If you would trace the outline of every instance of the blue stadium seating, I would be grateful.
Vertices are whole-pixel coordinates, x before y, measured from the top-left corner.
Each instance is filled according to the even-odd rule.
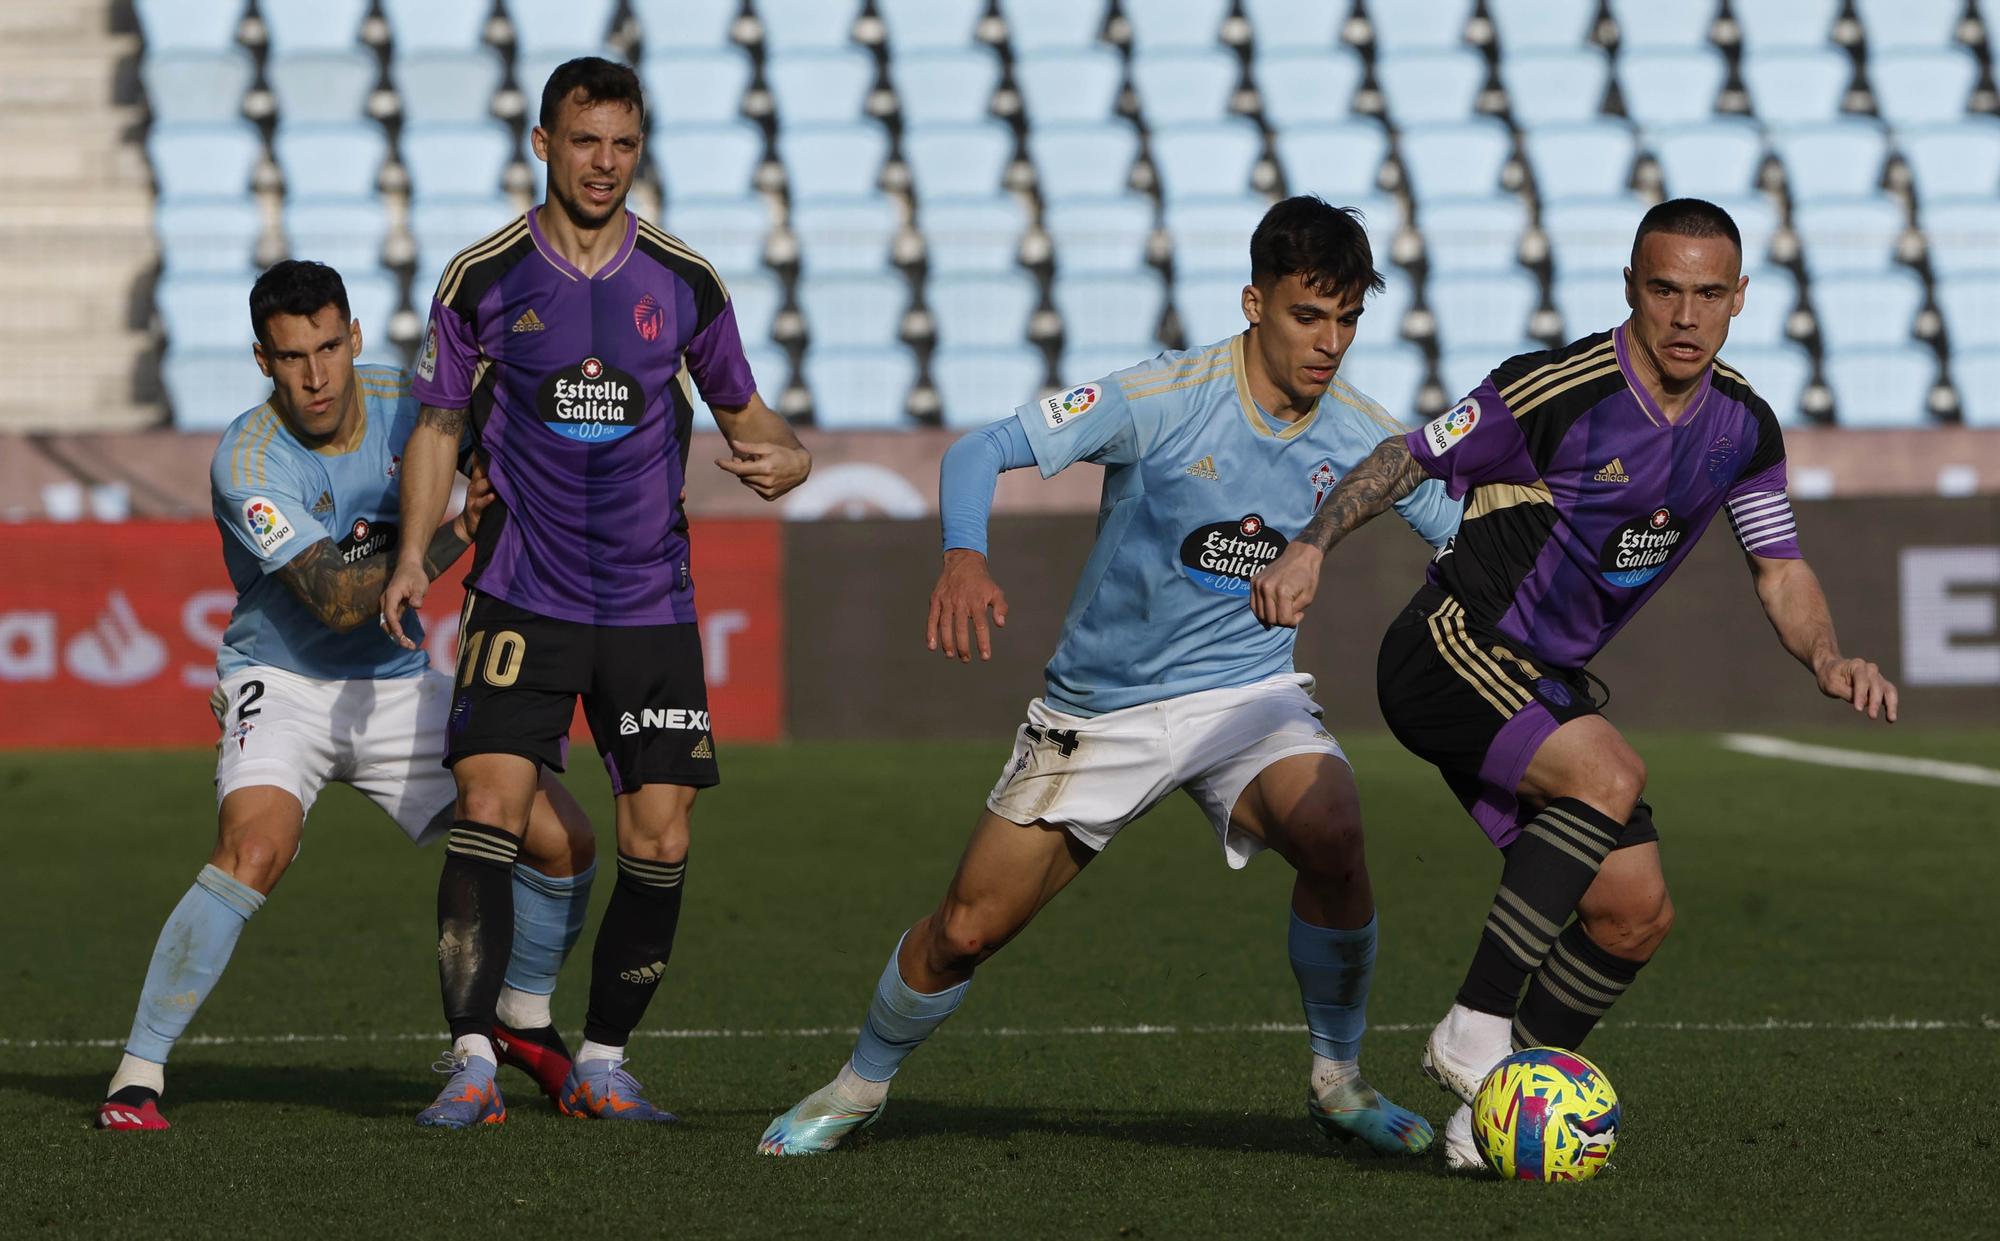
[[[1135,193],[1113,197],[1068,199],[1052,202],[1044,213],[1044,225],[1053,240],[1057,269],[1071,274],[1136,272],[1145,266],[1147,238],[1154,225],[1155,211],[1151,200]]]
[[[239,321],[245,325],[242,342],[227,348],[192,349],[169,343],[162,360],[162,379],[177,428],[190,431],[219,431],[240,414],[263,403],[271,395],[271,385],[255,365],[249,346],[246,282],[244,303],[236,309]]]
[[[1211,46],[1202,50],[1181,50],[1143,55],[1135,54],[1131,62],[1132,81],[1138,97],[1141,114],[1149,127],[1221,121],[1229,115],[1229,103],[1242,77],[1241,66],[1233,53]]]
[[[1991,199],[2000,194],[2000,120],[1989,116],[1970,116],[1951,123],[1905,129],[1899,133],[1898,144],[1912,173],[1916,193],[1927,214],[1934,203],[1957,197]]]
[[[1824,48],[1830,46],[1833,25],[1840,8],[1840,0],[1751,0],[1731,6],[1747,51],[1756,55],[1773,48]]]
[[[378,268],[389,225],[386,207],[379,198],[314,197],[287,201],[284,213],[284,228],[291,256],[329,263],[344,273],[358,274]],[[387,317],[369,323],[386,340]]]
[[[1683,0],[1677,3],[1662,3],[1658,0],[1609,0],[1609,7],[1618,28],[1621,59],[1634,51],[1683,50],[1706,45],[1710,27],[1715,16],[1715,6],[1704,0]]]
[[[1742,274],[1749,278],[1743,309],[1731,322],[1729,334],[1730,347],[1769,348],[1785,344],[1787,322],[1798,304],[1798,285],[1792,273],[1784,268],[1773,266],[1757,266],[1747,259]]]
[[[850,46],[853,25],[861,10],[860,0],[756,0],[755,8],[762,22],[764,43],[767,54],[838,49]]]
[[[1248,326],[1241,305],[1241,292],[1248,280],[1247,273],[1234,274],[1211,272],[1206,274],[1175,277],[1172,300],[1180,320],[1187,348],[1201,348],[1240,333]]]
[[[1857,0],[1857,7],[1871,59],[1883,52],[1910,49],[1941,49],[1951,45],[1957,25],[1966,8],[1962,0]]]
[[[391,274],[377,266],[343,272],[343,284],[347,293],[351,320],[361,326],[363,342],[359,362],[400,365],[404,362],[401,352],[391,339],[388,326],[401,301],[400,282]]]
[[[922,125],[965,123],[983,120],[989,116],[989,105],[1000,80],[1000,64],[992,50],[976,46],[968,48],[939,50],[897,56],[889,63],[890,78],[904,123]]]
[[[1938,375],[1937,359],[1930,349],[1916,345],[1867,347],[1826,356],[1824,371],[1833,393],[1836,420],[1842,425],[1861,427],[1917,427],[1931,424],[1927,409],[1928,393]]]
[[[1788,190],[1795,202],[1803,203],[1821,200],[1872,196],[1879,190],[1888,153],[1887,138],[1875,124],[1861,119],[1791,127],[1772,133],[1772,148],[1784,166]]]
[[[879,269],[867,272],[822,274],[809,269],[801,275],[796,292],[810,342],[815,347],[886,349],[896,346],[904,313],[909,306],[908,284],[896,273]]]
[[[379,172],[388,155],[388,141],[381,129],[370,121],[280,124],[274,139],[276,158],[284,175],[288,195],[293,198],[361,198],[375,194]]]
[[[1064,122],[1099,123],[1111,121],[1124,70],[1116,52],[1104,47],[1055,50],[1015,58],[1013,75],[1028,120],[1035,127]]]
[[[1417,221],[1423,235],[1426,261],[1432,275],[1513,270],[1518,242],[1528,223],[1527,207],[1512,195],[1489,195],[1482,197],[1445,198],[1427,201],[1419,207]],[[1374,249],[1378,266],[1384,262],[1389,252],[1388,246],[1376,242]]]
[[[491,0],[383,0],[383,9],[389,24],[394,52],[398,59],[413,53],[447,52],[460,53],[472,50],[479,44],[492,9]]]
[[[730,46],[731,32],[741,10],[741,0],[631,0],[632,11],[639,23],[642,41],[648,53],[661,50],[691,51],[699,49],[720,49]]]
[[[1771,255],[1771,246],[1778,227],[1777,213],[1769,198],[1759,193],[1737,196],[1717,195],[1709,199],[1729,214],[1740,231],[1745,269],[1763,264]]]
[[[1122,9],[1130,24],[1135,56],[1166,50],[1212,49],[1216,47],[1221,26],[1232,6],[1231,0],[1149,0],[1141,4],[1125,4]]]
[[[320,51],[271,56],[265,72],[275,95],[278,118],[283,125],[301,122],[356,122],[366,119],[368,100],[381,74],[374,55],[358,49],[333,52]]]
[[[1377,56],[1374,73],[1390,119],[1399,126],[1423,123],[1456,122],[1472,116],[1479,93],[1485,84],[1489,73],[1482,57],[1470,48],[1455,48]]]
[[[1151,161],[1158,176],[1163,200],[1170,203],[1177,198],[1243,195],[1252,192],[1252,174],[1263,150],[1263,135],[1256,125],[1245,118],[1204,124],[1190,123],[1154,133],[1150,146]]]
[[[1322,0],[1244,0],[1244,12],[1251,24],[1253,44],[1259,55],[1284,47],[1295,48],[1309,54],[1334,49],[1340,26],[1346,15],[1345,6],[1329,4]]]
[[[405,124],[417,126],[485,121],[491,117],[491,98],[504,81],[505,67],[498,54],[488,47],[450,50],[430,50],[398,55],[390,64],[390,75],[399,99]]]
[[[263,154],[263,143],[255,127],[245,121],[156,126],[148,137],[148,151],[160,199],[225,198],[249,192],[251,177]]]
[[[1793,212],[1793,225],[1801,243],[1806,271],[1813,277],[1843,272],[1884,272],[1894,263],[1897,241],[1905,226],[1901,208],[1885,197],[1847,200],[1827,200],[1799,205]]]
[[[935,198],[959,198],[992,196],[1001,194],[1005,172],[1014,155],[1015,139],[1009,127],[999,121],[981,121],[972,123],[908,128],[903,139],[903,151],[919,201]]]
[[[1940,273],[1936,287],[1936,297],[1953,353],[1967,349],[2000,349],[2000,273]]]
[[[517,53],[513,67],[513,79],[525,98],[529,123],[534,125],[538,118],[542,93],[547,82],[560,65],[579,56],[596,56],[622,63],[622,56],[611,46],[588,46],[579,48],[547,49]]]
[[[1096,44],[1105,22],[1106,10],[1103,0],[1000,0],[999,9],[1005,20],[1009,44],[1016,53],[1046,49],[1074,49]]]
[[[940,347],[931,357],[930,372],[941,401],[943,425],[956,429],[973,429],[1005,416],[1016,406],[1036,399],[1045,379],[1042,352],[1026,345],[1014,344],[990,348]]]
[[[1643,128],[1670,127],[1715,119],[1715,102],[1727,80],[1727,64],[1718,50],[1704,45],[1621,52],[1615,67],[1615,75],[1627,116]],[[1684,7],[1641,0],[1640,8],[1666,10]]]
[[[1413,345],[1371,341],[1365,344],[1358,338],[1343,358],[1338,372],[1339,378],[1382,405],[1391,417],[1407,424],[1414,422],[1418,407],[1418,396],[1428,370],[1428,363],[1421,349]]]
[[[405,128],[401,138],[402,161],[409,174],[413,198],[420,200],[429,197],[487,196],[500,192],[502,174],[516,156],[514,134],[503,122],[491,121]],[[282,154],[283,133],[279,143]]]
[[[344,51],[356,47],[362,21],[369,9],[369,0],[259,0],[258,11],[265,24],[269,53],[274,56],[317,51]]]
[[[1392,349],[1401,339],[1402,324],[1415,299],[1415,286],[1407,276],[1383,263],[1386,279],[1384,290],[1368,293],[1356,341],[1365,341],[1371,349]]]
[[[1668,196],[1712,198],[1718,195],[1739,195],[1754,192],[1766,149],[1763,134],[1755,123],[1743,118],[1721,118],[1709,121],[1675,124],[1647,134],[1647,145],[1659,165]]]
[[[2000,350],[1987,350],[1963,354],[1955,354],[1952,360],[1952,374],[1961,402],[1966,426],[2000,428]]]
[[[1166,303],[1166,288],[1156,273],[1144,270],[1121,275],[1105,274],[1071,275],[1058,270],[1052,289],[1052,297],[1063,323],[1065,346],[1130,351],[1129,365],[1147,355],[1157,337],[1156,330]]]
[[[1838,275],[1813,280],[1809,294],[1823,345],[1828,356],[1873,344],[1902,344],[1910,340],[1915,319],[1925,300],[1925,289],[1919,276],[1905,269],[1885,272]]]
[[[248,317],[248,295],[256,273],[246,269],[230,273],[206,272],[163,274],[155,289],[155,301],[166,336],[172,347],[189,350],[232,348],[241,349],[243,361],[248,362],[248,345],[252,335]]]
[[[849,124],[787,125],[778,135],[778,152],[786,170],[789,191],[793,199],[869,195],[875,193],[888,149],[887,136],[879,126],[860,122]]]
[[[1122,123],[1037,126],[1029,132],[1028,148],[1037,173],[1039,191],[1046,202],[1117,197],[1126,191],[1138,147],[1137,132]]]
[[[239,273],[252,268],[263,227],[262,215],[257,203],[248,197],[212,199],[185,199],[163,202],[156,208],[154,220],[164,271],[178,274],[198,272]]]
[[[1561,336],[1566,342],[1613,327],[1629,318],[1630,309],[1625,299],[1624,282],[1619,272],[1580,270],[1559,275],[1552,288],[1552,301],[1563,322]]]
[[[737,119],[752,76],[752,65],[745,54],[733,48],[682,53],[671,51],[645,56],[639,68],[649,112],[666,125],[722,123]],[[785,120],[799,119],[787,114]]]
[[[777,280],[769,272],[750,270],[732,273],[722,272],[740,337],[747,347],[768,347],[771,342],[774,321],[782,306],[784,296]]]
[[[1281,134],[1276,141],[1276,154],[1291,193],[1312,192],[1336,202],[1375,194],[1380,170],[1388,152],[1388,142],[1380,127],[1369,123],[1352,122],[1305,126]]]
[[[1223,274],[1241,284],[1249,279],[1249,239],[1270,205],[1263,197],[1243,195],[1228,197],[1186,199],[1166,204],[1164,221],[1170,234],[1176,281],[1194,273]]]
[[[984,0],[877,0],[876,7],[884,21],[887,38],[893,52],[892,63],[912,52],[933,52],[963,50],[972,44],[975,29],[986,7]]]
[[[1302,49],[1289,44],[1259,44],[1251,70],[1259,93],[1263,116],[1281,135],[1310,134],[1321,127],[1351,125],[1350,103],[1363,78],[1359,58],[1347,48]],[[1380,127],[1370,126],[1379,135]]]
[[[1843,98],[1855,75],[1847,53],[1829,47],[1815,50],[1790,50],[1744,58],[1741,69],[1755,114],[1767,124],[1798,124],[1833,120],[1839,116]]]
[[[1493,369],[1511,357],[1542,350],[1546,347],[1532,339],[1525,337],[1497,347],[1478,347],[1452,348],[1448,344],[1440,356],[1437,371],[1446,402],[1455,402],[1478,386]]]
[[[2000,203],[1989,199],[1961,200],[1930,207],[1925,210],[1926,242],[1932,271],[1960,273],[2000,271]]]
[[[1510,348],[1526,333],[1528,322],[1541,296],[1534,278],[1524,271],[1498,271],[1485,274],[1433,276],[1426,285],[1425,300],[1434,317],[1442,347],[1451,350],[1487,348],[1494,350]],[[1506,355],[1495,353],[1494,365]]]
[[[867,97],[875,82],[876,71],[872,58],[864,50],[849,47],[821,51],[767,55],[764,68],[781,127],[801,122],[859,122],[865,118]]]
[[[223,50],[170,52],[146,56],[139,67],[154,125],[235,121],[242,116],[243,97],[255,80],[255,67],[247,53],[234,46]]]
[[[805,351],[801,375],[812,399],[815,423],[827,429],[897,429],[907,425],[905,407],[917,374],[914,356],[906,349],[857,350],[811,347]]]
[[[573,55],[595,54],[605,43],[618,5],[616,0],[561,0],[560,4],[546,0],[510,0],[506,7],[513,27],[517,57],[542,57],[558,55],[565,59]]]
[[[1897,126],[1953,121],[1966,115],[1967,104],[1980,71],[1978,63],[1967,49],[1943,48],[1925,51],[1911,50],[1881,54],[1871,59],[1867,73],[1880,117]]]
[[[1142,344],[1110,347],[1066,344],[1060,354],[1056,374],[1060,386],[1065,388],[1080,383],[1099,380],[1147,361],[1162,352],[1160,344],[1149,341]]]
[[[187,51],[211,53],[224,51],[235,46],[237,29],[246,7],[244,0],[134,0],[134,8],[148,53]]]
[[[1378,59],[1385,53],[1461,46],[1473,6],[1471,0],[1375,0],[1366,7],[1372,28],[1375,53]]]
[[[1581,199],[1550,205],[1542,211],[1542,224],[1550,245],[1557,274],[1601,274],[1604,279],[1615,281],[1629,261],[1634,234],[1649,204],[1633,196]]]
[[[1420,206],[1428,200],[1457,197],[1483,197],[1501,192],[1501,173],[1512,151],[1513,139],[1506,127],[1497,120],[1481,119],[1405,128],[1398,143],[1399,157],[1410,189]]]
[[[790,221],[802,251],[802,264],[807,270],[867,273],[881,270],[889,261],[891,243],[899,226],[896,207],[886,196],[877,194],[848,197],[819,197],[794,200]]]
[[[1008,195],[978,199],[927,200],[920,206],[919,217],[926,243],[926,264],[932,274],[992,274],[1014,270],[1027,221],[1020,204]]]
[[[664,228],[691,245],[729,278],[731,274],[748,271],[760,266],[771,222],[765,200],[756,194],[733,197],[673,197],[664,204]]]
[[[737,197],[752,192],[754,175],[766,152],[763,131],[748,121],[735,121],[705,126],[660,127],[648,142],[669,202],[676,198]]]
[[[444,196],[412,203],[410,229],[417,250],[416,274],[411,286],[411,304],[421,314],[426,313],[444,268],[455,254],[509,222],[519,214],[508,199],[495,194],[480,196]]]
[[[1581,47],[1591,35],[1597,13],[1597,0],[1487,0],[1487,9],[1496,29],[1499,46],[1510,60],[1520,51],[1550,49],[1573,49]]]
[[[933,276],[925,290],[925,302],[932,314],[939,345],[957,348],[996,348],[1024,341],[1028,323],[1040,296],[1035,280],[1023,270],[1008,273],[978,276]]]
[[[1739,346],[1732,335],[1719,360],[1741,373],[1757,394],[1770,406],[1783,426],[1798,426],[1807,422],[1802,413],[1802,398],[1811,378],[1812,362],[1805,350],[1795,345],[1777,345],[1765,347]]]
[[[1610,61],[1601,50],[1590,46],[1531,51],[1507,56],[1500,64],[1501,79],[1508,98],[1510,115],[1525,128],[1549,123],[1587,121],[1599,115],[1610,81]]]
[[[1606,120],[1544,125],[1525,134],[1524,146],[1539,196],[1545,204],[1622,195],[1629,186],[1637,148],[1632,132],[1623,122]]]

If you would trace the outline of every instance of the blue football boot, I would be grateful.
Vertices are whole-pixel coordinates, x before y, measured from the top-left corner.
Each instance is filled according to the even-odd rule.
[[[866,1129],[878,1119],[886,1108],[886,1101],[870,1109],[856,1109],[833,1098],[834,1084],[830,1084],[809,1095],[770,1123],[758,1144],[758,1153],[773,1156],[810,1155],[832,1151],[851,1135]]]
[[[482,1057],[456,1055],[447,1051],[433,1066],[434,1071],[450,1074],[448,1082],[432,1104],[417,1115],[417,1122],[423,1126],[455,1129],[503,1123],[506,1117],[505,1103],[496,1082],[497,1064]]]
[[[1315,1126],[1326,1137],[1343,1142],[1359,1139],[1377,1153],[1387,1155],[1418,1155],[1429,1149],[1435,1136],[1426,1119],[1391,1102],[1357,1077],[1332,1091],[1324,1101],[1309,1087],[1308,1112]]]

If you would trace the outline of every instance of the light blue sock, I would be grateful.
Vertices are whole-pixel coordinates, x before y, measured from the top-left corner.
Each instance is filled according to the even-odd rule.
[[[902,939],[892,953],[878,982],[851,1059],[856,1074],[867,1081],[886,1082],[895,1075],[900,1065],[959,1005],[971,980],[933,994],[915,992],[901,978],[898,963]]]
[[[595,863],[572,877],[550,877],[518,861],[513,867],[514,941],[504,985],[527,994],[550,995],[555,990],[558,972],[584,927]]]
[[[225,969],[245,923],[264,903],[266,897],[213,865],[206,865],[170,915],[155,946],[126,1048],[128,1054],[162,1065]]]
[[[1288,945],[1292,969],[1299,983],[1312,1049],[1318,1055],[1337,1061],[1355,1061],[1365,1026],[1365,1013],[1377,943],[1377,920],[1373,916],[1364,927],[1353,929],[1325,928],[1306,923],[1295,912],[1291,913]]]

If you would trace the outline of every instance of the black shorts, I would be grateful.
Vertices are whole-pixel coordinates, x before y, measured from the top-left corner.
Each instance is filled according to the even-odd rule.
[[[569,734],[578,695],[616,794],[628,792],[650,782],[705,788],[719,783],[698,626],[692,623],[645,626],[597,626],[546,617],[469,590],[461,620],[455,690],[447,735],[446,766],[472,754],[515,753],[553,770],[565,770]]]
[[[1601,711],[1589,678],[1579,669],[1547,668],[1507,639],[1469,624],[1463,606],[1443,589],[1426,584],[1385,633],[1378,659],[1378,700],[1385,720],[1398,740],[1413,753],[1438,767],[1449,787],[1496,845],[1509,845],[1527,817],[1515,794],[1538,747],[1562,724]],[[1617,844],[1622,847],[1658,837],[1643,801]]]

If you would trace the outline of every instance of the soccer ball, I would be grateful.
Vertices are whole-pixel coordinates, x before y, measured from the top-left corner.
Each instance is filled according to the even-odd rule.
[[[1572,1051],[1553,1048],[1532,1048],[1517,1052],[1500,1062],[1484,1080],[1472,1106],[1475,1142],[1487,1164],[1504,1179],[1581,1182],[1604,1168],[1617,1142],[1621,1106],[1607,1077],[1594,1064]]]

